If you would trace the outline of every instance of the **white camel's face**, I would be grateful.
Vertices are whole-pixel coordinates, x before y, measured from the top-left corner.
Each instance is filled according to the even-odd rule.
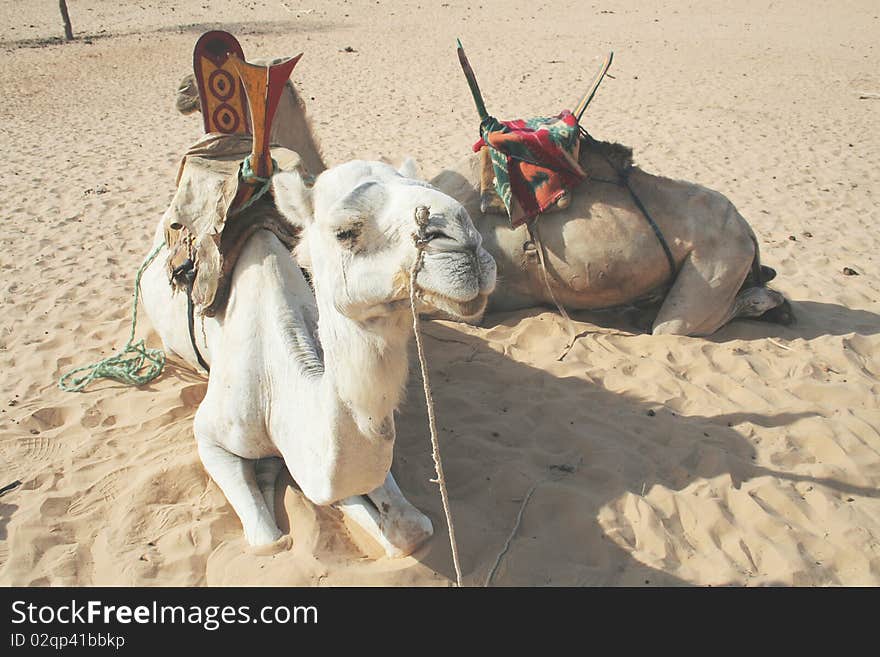
[[[356,161],[337,166],[320,175],[310,193],[314,220],[304,238],[303,258],[316,274],[316,280],[327,281],[330,287],[322,292],[332,295],[337,310],[354,319],[366,319],[386,315],[392,310],[405,307],[408,298],[410,273],[418,252],[412,237],[418,229],[415,219],[417,207],[429,208],[424,259],[415,280],[422,299],[428,305],[462,319],[473,319],[481,314],[495,285],[496,267],[494,260],[482,246],[482,239],[464,208],[458,202],[424,183],[400,175],[390,166],[382,163]],[[284,212],[285,180],[275,180],[276,199]]]

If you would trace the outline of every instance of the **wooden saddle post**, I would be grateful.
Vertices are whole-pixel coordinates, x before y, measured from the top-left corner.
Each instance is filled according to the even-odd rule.
[[[242,170],[239,189],[230,211],[243,207],[264,186],[273,173],[270,149],[271,126],[285,85],[302,54],[278,61],[268,66],[260,66],[246,62],[241,46],[234,36],[225,31],[210,31],[201,36],[196,44],[193,55],[193,66],[199,92],[205,133],[250,134],[253,138],[252,152]]]
[[[271,177],[273,170],[270,153],[270,136],[272,123],[285,85],[293,69],[301,57],[302,53],[294,57],[285,59],[269,66],[260,66],[246,62],[235,53],[229,55],[229,61],[242,83],[246,93],[251,121],[253,140],[252,152],[249,158],[250,169],[256,179],[265,179]],[[245,178],[244,182],[251,182]]]

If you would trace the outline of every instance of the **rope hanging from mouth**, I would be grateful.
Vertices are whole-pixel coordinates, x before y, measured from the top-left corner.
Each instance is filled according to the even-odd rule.
[[[429,208],[420,205],[415,212],[417,231],[411,235],[418,253],[410,272],[410,302],[415,340],[420,367],[427,410],[432,448],[432,455],[435,466],[436,478],[430,481],[439,485],[442,503],[447,523],[454,568],[458,587],[463,585],[453,521],[450,508],[447,489],[438,442],[433,400],[421,336],[419,316],[416,306],[417,289],[416,278],[423,265],[424,249],[428,242],[426,231],[429,217]]]

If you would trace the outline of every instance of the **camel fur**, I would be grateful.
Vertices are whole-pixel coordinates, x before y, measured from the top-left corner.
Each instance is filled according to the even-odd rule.
[[[285,465],[304,495],[316,505],[335,505],[366,530],[392,555],[409,554],[432,534],[432,522],[405,499],[390,473],[395,439],[394,413],[401,400],[408,372],[407,347],[412,331],[409,301],[409,272],[418,253],[412,239],[415,209],[423,205],[431,210],[424,259],[416,284],[425,305],[470,321],[482,313],[495,284],[495,265],[466,212],[458,202],[425,183],[406,178],[384,163],[355,161],[325,171],[310,189],[297,171],[277,173],[272,182],[276,208],[301,232],[297,258],[309,265],[314,292],[290,253],[272,233],[260,229],[247,241],[233,271],[227,306],[213,317],[198,317],[195,334],[199,350],[211,367],[206,394],[195,415],[194,433],[205,469],[223,491],[241,521],[247,543],[262,551],[274,551],[291,545],[276,524],[274,504],[275,479]],[[163,262],[168,254],[164,248],[141,279],[143,304],[166,348],[196,368],[196,358],[187,328],[185,293],[173,294]],[[162,244],[165,221],[159,221],[153,245]]]

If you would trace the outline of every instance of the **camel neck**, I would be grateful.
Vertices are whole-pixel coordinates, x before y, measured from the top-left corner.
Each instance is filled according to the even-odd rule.
[[[320,314],[318,332],[324,353],[324,373],[326,393],[338,403],[340,412],[350,414],[359,430],[369,438],[387,432],[391,415],[401,399],[408,370],[407,348],[410,335],[404,314],[397,312],[389,316],[367,321],[356,321],[342,315],[319,301]]]
[[[289,97],[279,105],[273,126],[272,141],[296,152],[300,157],[303,164],[310,174],[317,176],[327,169],[322,156],[318,143],[312,131],[312,127],[306,115],[304,106],[292,87],[288,87]]]
[[[347,434],[353,431],[361,433],[369,441],[393,431],[392,414],[402,397],[408,371],[407,349],[411,331],[406,312],[398,310],[365,320],[354,320],[340,313],[332,298],[328,298],[330,283],[320,280],[320,274],[314,272],[315,306],[302,300],[311,294],[289,255],[280,251],[264,261],[266,281],[262,288],[276,290],[264,307],[264,320],[269,330],[266,340],[269,352],[267,376],[273,390],[281,391],[287,400],[281,407],[290,408],[297,417],[289,419],[298,424],[308,423],[313,431]],[[271,243],[279,249],[284,248],[276,241]]]

